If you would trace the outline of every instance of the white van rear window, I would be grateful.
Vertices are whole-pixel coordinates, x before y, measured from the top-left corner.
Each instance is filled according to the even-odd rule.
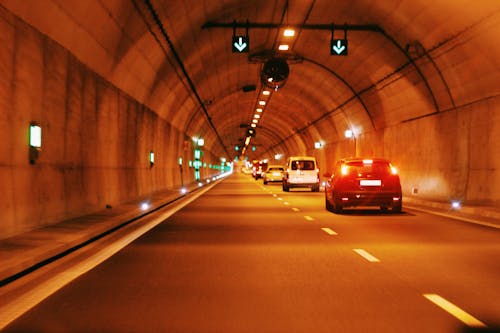
[[[292,170],[315,170],[315,165],[314,161],[310,160],[296,160],[294,161],[293,161],[291,166],[292,168]]]

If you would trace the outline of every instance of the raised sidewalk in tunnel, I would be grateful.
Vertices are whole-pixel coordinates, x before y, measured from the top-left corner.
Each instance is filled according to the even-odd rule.
[[[181,193],[181,189],[160,192],[148,198],[111,207],[104,208],[102,211],[72,219],[63,221],[59,223],[43,227],[0,240],[0,287],[18,279],[23,276],[89,244],[95,240],[100,239],[148,214],[174,202],[188,194],[197,190],[199,186],[197,182],[185,186],[186,194]]]

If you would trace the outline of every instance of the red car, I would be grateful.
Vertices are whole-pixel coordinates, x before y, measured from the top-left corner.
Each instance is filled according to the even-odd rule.
[[[263,174],[267,168],[268,164],[267,160],[260,161],[256,160],[253,161],[252,175],[256,180],[263,177]]]
[[[345,207],[362,206],[379,206],[384,212],[390,208],[394,212],[402,212],[402,194],[400,180],[396,170],[388,160],[379,158],[352,158],[341,160],[336,163],[333,174],[327,173],[324,176],[329,178],[325,186],[325,206],[327,210],[337,213],[341,213]]]

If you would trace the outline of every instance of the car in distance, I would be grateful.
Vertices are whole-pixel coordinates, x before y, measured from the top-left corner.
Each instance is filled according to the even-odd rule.
[[[267,169],[263,174],[263,183],[266,184],[269,182],[282,182],[284,167],[280,165],[269,165]]]
[[[320,187],[320,182],[319,171],[315,157],[309,156],[292,156],[288,158],[285,171],[283,175],[282,190],[288,192],[292,188],[310,188],[313,192],[318,192]]]
[[[352,158],[340,160],[336,162],[333,174],[325,173],[324,176],[329,178],[326,183],[325,188],[325,206],[327,210],[337,213],[341,213],[345,207],[362,206],[379,206],[382,211],[386,211],[390,207],[393,212],[401,212],[402,208],[402,194],[400,180],[397,171],[388,160],[379,158]]]
[[[267,168],[268,163],[267,160],[255,160],[253,161],[252,176],[256,179],[254,180],[258,180],[260,177],[261,179],[264,172]]]

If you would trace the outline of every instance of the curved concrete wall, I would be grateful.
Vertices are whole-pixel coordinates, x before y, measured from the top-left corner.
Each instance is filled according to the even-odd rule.
[[[0,138],[0,219],[1,239],[26,230],[104,209],[108,205],[114,205],[147,196],[156,192],[181,186],[178,157],[183,157],[183,182],[187,183],[194,180],[194,170],[188,166],[188,161],[193,159],[192,141],[155,113],[122,92],[94,73],[58,44],[7,12],[0,10]],[[29,164],[29,126],[32,121],[42,126],[42,149],[35,164]],[[151,168],[148,155],[152,149],[155,154],[155,164]],[[204,161],[210,164],[214,157],[206,151]],[[202,176],[217,172],[202,167]]]
[[[177,157],[184,157],[185,182],[192,180],[194,171],[187,166],[193,148],[188,134],[205,136],[207,150],[220,153],[223,149],[167,51],[157,44],[147,28],[152,18],[142,20],[130,2],[107,3],[89,0],[82,9],[71,11],[73,3],[52,1],[44,3],[7,1],[3,4],[35,26],[31,27],[6,9],[0,6],[0,141],[0,212],[2,237],[34,227],[72,217],[180,185]],[[405,195],[430,200],[460,199],[468,203],[500,205],[500,155],[497,143],[500,138],[500,44],[496,42],[500,14],[494,1],[483,2],[461,17],[453,16],[451,24],[435,25],[445,11],[421,1],[400,1],[404,8],[385,8],[390,2],[376,2],[383,10],[371,13],[366,19],[379,23],[400,44],[401,50],[381,36],[361,35],[352,40],[353,50],[344,66],[334,66],[342,60],[321,53],[325,40],[302,38],[295,47],[309,59],[304,63],[295,65],[288,84],[271,100],[276,106],[266,112],[259,134],[252,142],[260,148],[248,157],[272,158],[275,153],[316,155],[323,170],[330,168],[336,159],[356,154],[386,156],[400,169]],[[253,82],[255,73],[248,61],[225,54],[215,63],[209,62],[213,49],[222,54],[226,41],[216,33],[197,29],[206,20],[204,8],[183,12],[184,3],[179,2],[179,12],[165,10],[163,18],[200,94],[215,102],[206,105],[227,149],[231,149],[244,131],[238,125],[249,121],[257,93],[241,94],[242,86]],[[44,141],[40,158],[34,166],[28,163],[27,129],[32,120],[43,126]],[[343,138],[343,133],[349,126],[359,130],[356,142]],[[213,42],[204,44],[203,58],[197,52],[197,40],[202,36]],[[155,150],[157,163],[150,169],[147,157],[150,150]],[[327,142],[323,150],[313,150],[313,144],[317,139]],[[207,165],[220,157],[206,152]],[[423,7],[427,10],[421,15],[413,16],[413,9]],[[327,1],[317,1],[318,6],[338,8]],[[317,21],[324,21],[323,10],[316,9]],[[221,9],[215,6],[205,10],[214,13]],[[458,6],[446,3],[455,14]],[[162,9],[175,4],[166,1]],[[342,5],[350,8],[351,2],[346,0]],[[52,19],[64,25],[64,32]],[[268,1],[258,1],[266,9]],[[92,11],[98,12],[95,17],[87,16]],[[208,176],[212,170],[201,169]]]

